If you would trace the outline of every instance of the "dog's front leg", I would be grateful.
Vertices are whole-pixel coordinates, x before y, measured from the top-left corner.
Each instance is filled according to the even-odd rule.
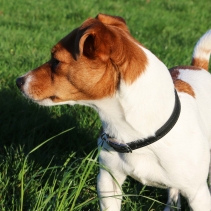
[[[180,195],[179,190],[174,188],[169,188],[168,191],[168,201],[166,206],[164,210],[165,211],[179,211],[181,210],[181,206]]]
[[[121,186],[123,183],[126,177],[126,176],[121,174],[121,177],[119,174],[118,176],[112,175],[107,171],[103,169],[100,169],[100,172],[97,179],[97,185],[98,195],[100,199],[100,207],[101,211],[105,211],[103,210],[110,211],[120,211],[121,207],[122,193]]]

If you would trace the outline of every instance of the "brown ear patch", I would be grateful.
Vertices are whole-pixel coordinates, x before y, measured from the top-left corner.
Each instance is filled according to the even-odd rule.
[[[99,14],[96,16],[96,20],[97,19],[103,23],[107,25],[110,25],[115,26],[122,29],[123,30],[127,31],[128,33],[129,31],[126,25],[126,21],[121,17],[117,16],[112,16],[103,14]]]
[[[111,31],[111,30],[98,20],[90,18],[82,24],[82,25],[78,30],[75,43],[76,47],[76,48],[80,49],[78,51],[80,56],[84,55],[90,59],[95,59],[99,58],[104,62],[105,62],[109,59],[111,51],[112,46],[113,48],[115,36]]]
[[[122,18],[104,15],[99,14],[97,18],[89,18],[78,28],[74,30],[60,41],[52,50],[52,56],[60,62],[54,74],[54,83],[52,83],[55,93],[51,94],[52,96],[56,96],[55,100],[59,101],[76,100],[94,100],[103,98],[109,96],[113,96],[118,88],[121,79],[128,84],[132,84],[145,70],[148,63],[147,56],[141,47],[134,40],[127,29],[125,22]]]
[[[85,56],[90,59],[106,64],[111,63],[120,76],[126,83],[130,84],[134,82],[146,68],[148,62],[147,57],[143,50],[138,45],[134,40],[130,34],[125,23],[124,19],[119,17],[99,14],[95,19],[91,18],[85,21],[82,25],[78,30],[75,43],[76,47],[79,56]]]

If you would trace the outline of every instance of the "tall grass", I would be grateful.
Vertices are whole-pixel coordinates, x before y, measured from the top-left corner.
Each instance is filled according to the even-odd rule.
[[[32,0],[0,0],[0,211],[63,210],[99,210],[96,188],[96,178],[99,166],[97,160],[96,141],[101,127],[101,123],[96,113],[90,108],[78,106],[71,107],[67,106],[58,106],[49,108],[37,106],[24,98],[16,88],[15,81],[17,77],[47,61],[50,56],[50,49],[55,43],[89,17],[94,17],[99,13],[104,13],[121,16],[125,19],[133,36],[153,52],[169,67],[190,64],[193,47],[200,36],[211,27],[211,2],[204,0],[183,0],[179,1],[169,0],[88,0],[79,0],[75,1],[69,0],[58,1],[42,0],[38,1]],[[128,177],[123,187],[124,196],[121,210],[157,210],[162,210],[166,201],[167,191],[144,186]],[[183,198],[183,210],[188,210],[185,200]]]

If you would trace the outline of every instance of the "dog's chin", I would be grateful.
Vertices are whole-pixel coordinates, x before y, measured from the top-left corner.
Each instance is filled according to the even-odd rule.
[[[54,102],[49,98],[45,98],[47,99],[37,100],[33,100],[32,98],[32,101],[40,105],[45,106],[53,106],[59,104]]]
[[[42,99],[35,99],[32,97],[28,95],[28,93],[23,92],[25,91],[21,91],[21,92],[25,98],[26,98],[30,101],[39,105],[44,106],[50,106],[63,105],[67,104],[73,106],[71,105],[79,104],[75,101],[71,100],[65,101],[55,102],[52,100],[56,97],[54,96],[49,97]]]
[[[67,104],[70,105],[74,105],[77,103],[74,101],[68,101],[56,102],[52,102],[54,101],[50,98],[44,98],[46,99],[38,100],[31,99],[33,102],[42,106],[50,106],[63,105]]]

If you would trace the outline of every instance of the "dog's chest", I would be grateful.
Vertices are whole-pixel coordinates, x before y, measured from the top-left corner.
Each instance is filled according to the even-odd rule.
[[[154,186],[164,188],[166,188],[167,184],[166,183],[167,180],[165,175],[165,170],[157,159],[156,155],[151,152],[151,151],[147,149],[143,149],[141,153],[138,153],[134,152],[130,154],[120,154],[120,158],[123,171],[129,176],[140,182],[145,185]]]

